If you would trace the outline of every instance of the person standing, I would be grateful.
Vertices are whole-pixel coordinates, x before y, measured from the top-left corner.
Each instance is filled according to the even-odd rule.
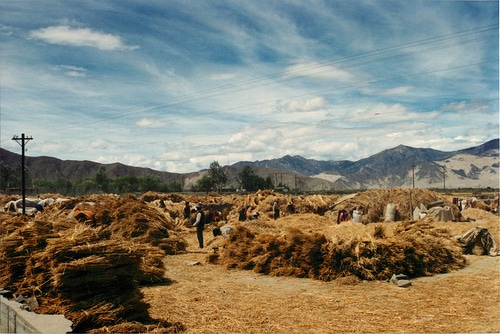
[[[196,227],[197,237],[199,243],[199,247],[201,250],[204,246],[203,234],[205,221],[205,215],[201,207],[202,206],[196,206],[196,212],[197,210],[196,219],[193,225],[194,226]]]
[[[239,221],[245,221],[247,218],[247,211],[248,209],[246,205],[243,205],[243,206],[239,212]]]
[[[275,221],[278,217],[279,219],[280,214],[279,201],[277,200],[275,200],[273,204],[272,211],[273,209],[273,217]]]
[[[191,211],[190,209],[190,205],[188,201],[185,201],[185,205],[183,213],[184,213],[184,218],[188,220],[189,223]]]

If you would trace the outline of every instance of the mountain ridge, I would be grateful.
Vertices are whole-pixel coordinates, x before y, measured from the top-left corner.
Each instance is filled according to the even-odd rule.
[[[257,161],[241,161],[225,167],[230,179],[228,187],[237,188],[237,174],[245,165],[255,169],[256,174],[262,177],[271,177],[276,187],[280,183],[293,189],[312,191],[359,189],[373,189],[397,187],[411,187],[414,183],[417,187],[428,188],[438,188],[447,185],[454,188],[467,187],[499,187],[499,138],[474,147],[448,152],[427,148],[418,148],[402,145],[387,149],[366,158],[355,161],[343,160],[339,161],[307,159],[299,155],[286,155],[280,158]],[[129,166],[119,163],[103,164],[91,161],[63,160],[46,156],[35,157],[25,156],[26,166],[34,178],[54,181],[61,177],[73,180],[80,178],[93,178],[102,165],[106,168],[108,176],[112,178],[129,175],[139,176],[148,175],[159,177],[163,182],[180,182],[185,190],[193,186],[206,170],[187,173],[174,173],[155,170],[148,168]],[[19,166],[20,155],[0,148],[0,160],[2,164],[12,167]]]

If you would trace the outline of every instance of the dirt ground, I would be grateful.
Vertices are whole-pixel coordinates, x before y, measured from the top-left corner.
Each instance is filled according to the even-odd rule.
[[[216,333],[500,333],[500,256],[482,256],[478,247],[464,258],[463,250],[453,237],[462,235],[474,227],[485,227],[500,247],[500,220],[498,214],[498,197],[490,203],[479,201],[461,212],[452,199],[422,188],[412,191],[413,204],[408,203],[409,193],[406,189],[385,189],[339,197],[334,195],[286,196],[268,191],[245,195],[188,195],[147,193],[140,197],[100,194],[79,198],[70,198],[50,205],[38,216],[24,216],[6,209],[0,212],[0,286],[38,300],[37,312],[63,314],[72,321],[76,332],[103,333],[155,332]],[[207,212],[221,212],[220,218],[238,229],[228,239],[213,236],[212,229],[224,222],[207,225],[204,232],[205,248],[199,249],[195,230],[182,215],[186,200],[203,208]],[[456,221],[437,222],[430,215],[416,221],[407,219],[416,203],[436,203],[437,200],[453,209]],[[403,273],[411,276],[411,286],[403,289],[387,280],[394,274]],[[364,219],[338,222],[341,210],[362,210]],[[399,209],[394,222],[385,222],[387,203],[395,203]],[[257,220],[238,221],[240,208],[249,208],[251,214],[260,212]],[[281,218],[274,220],[271,210],[275,201],[280,203]],[[16,197],[0,196],[2,206]],[[93,214],[82,218],[76,210]],[[292,202],[295,207],[294,211],[287,210]]]
[[[211,248],[217,240],[201,251],[198,247],[194,231],[187,230],[184,235],[189,244],[186,254],[165,257],[166,276],[172,280],[173,284],[142,288],[145,302],[149,304],[151,317],[184,323],[187,333],[399,333],[500,333],[500,257],[467,255],[468,267],[451,273],[413,279],[410,288],[400,288],[390,282],[380,281],[355,281],[348,279],[339,279],[329,282],[290,277],[271,277],[244,270],[230,269],[209,263],[206,258],[215,251]],[[471,209],[468,213],[476,218],[475,222],[449,223],[438,223],[458,234],[462,234],[473,226],[484,226],[492,230],[498,243],[498,216]],[[356,228],[360,234],[364,229],[374,228],[350,222],[334,225],[325,223],[321,232],[333,235],[341,235]],[[213,238],[208,229],[205,233],[205,240],[209,243]],[[275,224],[287,223],[285,217]],[[300,217],[294,217],[295,221],[300,221]]]

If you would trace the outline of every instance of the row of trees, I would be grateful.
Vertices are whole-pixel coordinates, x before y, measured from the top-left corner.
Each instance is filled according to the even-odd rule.
[[[27,170],[25,174],[26,178],[26,185],[28,192],[45,193],[57,193],[69,196],[77,196],[98,193],[115,193],[119,194],[134,193],[143,193],[148,191],[165,192],[180,192],[182,189],[180,182],[165,183],[158,177],[150,175],[146,175],[138,177],[131,175],[114,178],[110,178],[105,167],[101,166],[97,172],[94,178],[71,180],[64,178],[60,178],[51,181],[32,178]],[[0,163],[0,187],[3,190],[16,189],[21,189],[21,170],[13,169]]]
[[[197,182],[196,190],[215,190],[220,192],[225,185],[227,184],[228,180],[227,174],[217,161],[213,161],[210,165],[208,172]],[[249,165],[243,167],[242,171],[238,175],[238,183],[241,190],[253,192],[262,189],[273,189],[274,186],[270,177],[263,178],[256,174]]]
[[[184,190],[180,182],[165,183],[158,177],[150,175],[146,175],[138,177],[132,175],[110,178],[105,167],[101,165],[94,178],[71,180],[65,178],[61,178],[51,181],[32,178],[28,170],[26,172],[26,186],[35,193],[57,193],[69,196],[76,196],[97,193],[115,193],[119,194],[132,193],[143,193],[148,191],[165,192],[180,192]],[[207,173],[202,176],[193,188],[188,190],[210,192],[211,191],[221,192],[228,182],[228,176],[225,169],[215,160],[210,165]],[[263,178],[256,174],[250,166],[244,166],[242,170],[237,177],[237,181],[240,190],[248,191],[252,192],[261,189],[273,189],[274,187],[270,177]],[[21,168],[14,169],[0,162],[0,188],[3,190],[21,188]]]

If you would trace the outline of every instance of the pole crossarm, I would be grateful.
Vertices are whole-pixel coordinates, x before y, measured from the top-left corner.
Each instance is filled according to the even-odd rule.
[[[16,140],[21,145],[23,144],[19,142],[21,141],[22,142],[23,140],[27,142],[27,141],[32,140],[34,139],[31,137],[19,137],[15,135],[12,139],[12,140]]]

